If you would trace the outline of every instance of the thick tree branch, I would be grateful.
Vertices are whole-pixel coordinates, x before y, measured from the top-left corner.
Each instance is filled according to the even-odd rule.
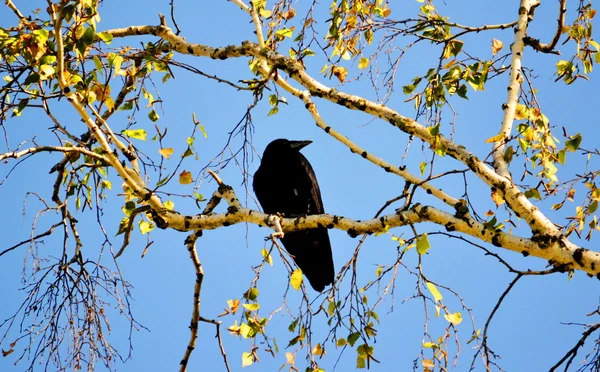
[[[600,277],[600,253],[576,246],[562,236],[537,234],[530,238],[521,237],[498,230],[491,229],[476,221],[469,215],[464,202],[458,204],[454,215],[430,206],[415,205],[408,210],[364,221],[355,220],[341,216],[326,214],[277,219],[284,232],[301,230],[321,227],[334,228],[346,231],[352,238],[359,235],[383,232],[391,228],[427,222],[431,222],[444,227],[449,231],[457,231],[526,256],[533,256],[545,259],[552,265],[562,271],[579,270]],[[227,213],[191,216],[164,209],[159,213],[153,211],[153,219],[159,228],[172,228],[179,231],[209,230],[240,223],[250,223],[261,226],[271,226],[273,216],[242,207],[231,187],[222,184],[218,191],[221,198],[230,204]]]
[[[514,40],[511,47],[512,58],[511,61],[511,69],[507,91],[507,100],[503,106],[504,114],[503,120],[499,132],[499,138],[493,143],[493,165],[499,175],[511,179],[511,175],[504,157],[506,141],[510,138],[515,117],[515,113],[519,98],[520,85],[523,80],[522,73],[522,60],[524,48],[524,39],[527,33],[530,11],[532,7],[540,3],[533,0],[521,0],[518,23],[515,29]]]
[[[328,87],[313,78],[305,72],[303,67],[299,62],[250,42],[243,42],[241,46],[229,46],[221,48],[215,48],[199,44],[193,44],[173,33],[169,28],[162,26],[132,26],[126,29],[117,29],[106,31],[115,37],[150,34],[163,38],[168,41],[173,49],[183,54],[189,54],[208,57],[215,59],[224,59],[245,56],[250,56],[269,61],[271,65],[286,72],[309,91],[311,95],[323,98],[347,108],[362,111],[387,121],[405,133],[413,135],[433,146],[437,143],[445,148],[448,155],[458,160],[470,168],[483,181],[503,194],[510,208],[526,221],[535,233],[559,235],[559,231],[553,223],[542,213],[529,200],[512,181],[498,174],[490,167],[463,146],[457,144],[440,134],[433,136],[425,126],[412,119],[401,115],[394,110],[384,105],[353,95],[341,92],[336,89]],[[300,99],[302,92],[296,89],[289,91]],[[284,80],[280,77],[275,81],[280,82]]]
[[[532,239],[518,238],[502,233],[479,233],[471,227],[466,228],[461,222],[455,224],[457,230],[490,242],[496,245],[525,254],[547,259],[554,265],[561,266],[564,270],[579,269],[596,276],[600,271],[600,254],[580,248],[566,240],[555,225],[541,212],[530,201],[512,181],[500,175],[464,147],[455,143],[442,135],[432,136],[426,127],[412,119],[401,115],[389,107],[326,86],[308,75],[301,64],[294,60],[250,42],[245,42],[240,46],[231,46],[216,48],[198,44],[193,44],[175,34],[166,26],[132,26],[126,29],[117,29],[106,31],[116,37],[131,35],[152,34],[163,38],[168,41],[173,49],[181,53],[220,59],[245,56],[250,56],[266,60],[273,66],[287,73],[309,91],[311,95],[323,98],[348,108],[363,111],[387,121],[404,132],[415,136],[433,146],[436,141],[446,149],[447,154],[465,164],[483,181],[503,194],[509,207],[531,227],[533,234]],[[235,223],[246,222],[267,226],[266,215],[241,207],[231,203],[228,214],[211,216],[183,216],[167,211],[161,211],[161,215],[155,215],[162,222],[157,225],[184,231],[195,229],[211,229]],[[383,217],[376,221],[359,222],[344,218],[328,215],[282,220],[284,232],[293,225],[297,228],[313,228],[320,225],[347,230],[351,235],[381,231],[383,226],[403,226],[409,221],[413,223],[422,222],[421,216],[416,216],[412,214],[403,214]],[[454,222],[455,217],[440,211],[428,217],[437,219],[429,221],[444,225]],[[302,99],[302,92],[294,89],[293,94]],[[438,211],[430,206],[429,211]],[[161,209],[153,208],[156,212]]]

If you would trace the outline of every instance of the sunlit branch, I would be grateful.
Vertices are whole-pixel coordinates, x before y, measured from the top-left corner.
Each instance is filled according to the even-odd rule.
[[[429,194],[431,194],[450,206],[453,207],[460,201],[437,188],[406,170],[404,166],[399,167],[391,164],[367,151],[357,145],[347,137],[341,134],[326,123],[319,113],[315,105],[308,94],[303,94],[302,98],[306,108],[312,116],[318,126],[331,136],[349,148],[354,153],[366,159],[386,171],[400,176],[410,183],[417,185],[425,190]]]
[[[534,50],[539,51],[545,53],[549,53],[556,54],[560,55],[560,52],[554,49],[560,39],[560,35],[562,34],[564,25],[566,10],[567,12],[566,4],[567,0],[559,0],[559,12],[557,20],[557,26],[553,38],[550,42],[546,44],[542,43],[537,39],[528,36],[524,38],[525,45],[531,46]]]
[[[106,157],[108,162],[115,170],[123,180],[138,196],[147,201],[154,209],[159,210],[163,208],[161,200],[155,195],[149,193],[139,173],[121,163],[117,155],[113,153],[112,149],[105,135],[85,109],[84,98],[78,93],[74,93],[67,83],[65,75],[65,65],[64,44],[62,32],[62,17],[60,14],[60,7],[53,3],[50,7],[50,13],[54,26],[55,38],[57,46],[57,79],[60,87],[68,100],[77,112],[100,145],[106,153]]]
[[[503,120],[499,132],[499,138],[494,142],[492,155],[494,163],[494,167],[500,176],[510,179],[511,175],[504,157],[506,141],[510,138],[515,117],[515,113],[518,102],[521,82],[523,81],[522,72],[522,60],[524,48],[524,42],[523,40],[527,33],[530,11],[532,7],[536,6],[539,2],[532,0],[521,0],[519,11],[519,17],[517,26],[515,28],[514,40],[511,47],[512,56],[510,69],[511,69],[507,91],[507,100],[503,106],[504,114]]]
[[[37,153],[42,152],[59,152],[67,154],[82,154],[103,162],[108,164],[108,161],[106,157],[82,147],[74,147],[52,146],[36,146],[38,147],[33,147],[19,151],[15,151],[2,154],[0,154],[0,161],[7,159],[18,159],[23,156]]]

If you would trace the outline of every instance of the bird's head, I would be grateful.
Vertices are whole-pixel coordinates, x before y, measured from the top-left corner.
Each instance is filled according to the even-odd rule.
[[[277,139],[271,142],[265,149],[263,157],[270,156],[268,155],[279,156],[291,152],[299,152],[303,148],[313,142],[309,140],[298,141],[285,139],[281,138],[282,139]]]

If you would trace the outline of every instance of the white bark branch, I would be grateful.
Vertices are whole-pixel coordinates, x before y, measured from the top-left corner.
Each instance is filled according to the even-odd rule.
[[[341,216],[326,214],[277,219],[284,233],[292,231],[323,227],[345,230],[352,238],[362,234],[380,233],[392,228],[429,222],[442,226],[448,231],[455,231],[463,233],[492,244],[527,256],[533,256],[547,260],[554,267],[562,271],[579,270],[600,278],[600,253],[576,246],[568,241],[565,237],[548,235],[535,235],[531,238],[520,237],[497,230],[491,229],[476,221],[467,214],[457,213],[453,215],[431,206],[423,206],[416,204],[411,209],[364,221],[356,220]],[[242,207],[230,187],[224,186],[220,188],[221,196],[231,204],[226,213],[206,215],[186,216],[173,211],[164,210],[152,216],[159,228],[172,228],[179,231],[210,230],[241,223],[249,223],[270,228],[273,223],[272,215]]]
[[[504,114],[502,123],[499,132],[503,136],[493,143],[493,162],[495,170],[499,175],[510,179],[511,175],[504,157],[506,141],[510,138],[515,117],[515,113],[519,99],[520,85],[523,80],[522,73],[522,57],[525,45],[524,38],[526,37],[530,11],[538,2],[534,0],[521,0],[519,11],[519,18],[515,30],[514,40],[511,49],[512,56],[511,63],[511,69],[507,91],[507,100],[503,106]]]

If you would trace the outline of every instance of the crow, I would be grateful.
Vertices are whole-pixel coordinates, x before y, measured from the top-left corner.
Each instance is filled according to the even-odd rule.
[[[265,213],[271,214],[282,213],[286,217],[292,217],[325,213],[319,186],[314,172],[309,162],[299,151],[313,141],[295,141],[284,139],[278,139],[273,141],[266,147],[259,167],[254,175],[253,184],[254,191]],[[281,240],[285,248],[305,275],[314,290],[321,292],[328,285],[333,283],[335,274],[331,247],[327,228],[322,228],[288,232]]]

